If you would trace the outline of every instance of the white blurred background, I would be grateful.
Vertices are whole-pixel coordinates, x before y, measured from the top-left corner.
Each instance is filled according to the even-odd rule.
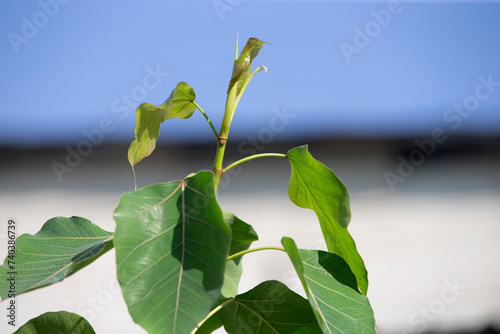
[[[383,173],[398,169],[397,157],[413,148],[412,142],[403,141],[369,141],[335,140],[309,143],[312,155],[334,170],[345,183],[351,195],[352,222],[349,227],[369,272],[370,285],[368,294],[381,333],[477,333],[489,326],[500,326],[500,303],[496,292],[499,288],[500,232],[500,152],[496,138],[469,140],[450,139],[447,149],[440,149],[391,192]],[[36,233],[45,221],[55,216],[83,216],[110,232],[116,228],[111,216],[121,193],[133,190],[133,178],[126,159],[127,146],[103,146],[98,148],[59,183],[51,167],[52,162],[64,158],[65,152],[60,150],[2,151],[0,200],[2,219],[14,218],[21,233]],[[325,248],[314,212],[296,207],[289,201],[286,190],[290,172],[288,162],[274,157],[247,162],[236,174],[222,180],[218,198],[223,208],[234,213],[255,227],[260,237],[254,246],[280,245],[281,236],[292,236],[301,248]],[[83,315],[91,322],[97,333],[144,333],[142,329],[135,325],[128,314],[116,281],[113,250],[86,268],[60,283],[18,297],[19,324],[49,310],[67,310]],[[213,146],[159,147],[153,155],[137,166],[139,186],[182,178],[190,172],[211,168]],[[304,293],[287,258],[280,252],[267,251],[247,255],[244,259],[244,274],[239,288],[242,293],[264,280],[278,279],[300,294]],[[289,142],[265,145],[268,152],[284,152],[300,143]],[[232,145],[228,153],[228,161],[239,158]],[[6,247],[5,231],[0,231],[2,249]],[[4,320],[0,324],[1,332],[9,332]]]

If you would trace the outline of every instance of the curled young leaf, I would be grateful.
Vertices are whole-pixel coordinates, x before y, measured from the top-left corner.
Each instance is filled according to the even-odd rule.
[[[249,38],[233,68],[232,74],[227,93],[229,93],[235,84],[237,84],[236,95],[239,95],[244,84],[249,77],[251,73],[251,64],[253,60],[258,54],[263,45],[264,42],[256,38]]]
[[[173,118],[186,119],[190,118],[196,109],[194,102],[196,98],[194,90],[185,82],[180,82],[172,92],[167,100],[161,106],[156,106],[149,103],[143,103],[137,108],[136,113],[135,138],[129,147],[128,154],[129,163],[133,167],[140,161],[151,154],[155,148],[157,140],[159,136],[159,129],[161,124],[167,120]]]

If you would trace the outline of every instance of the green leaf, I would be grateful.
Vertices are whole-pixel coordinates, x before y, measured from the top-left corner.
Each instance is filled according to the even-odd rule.
[[[159,129],[161,124],[167,120],[173,118],[186,119],[190,118],[196,109],[196,106],[192,103],[196,98],[195,92],[189,85],[184,82],[180,82],[172,92],[167,100],[161,106],[156,106],[149,103],[144,103],[139,106],[136,111],[135,139],[132,142],[128,151],[129,164],[133,167],[140,161],[151,154],[155,148],[157,140],[159,136]]]
[[[223,211],[223,215],[224,219],[231,229],[232,233],[231,245],[229,251],[229,256],[248,249],[253,242],[258,240],[257,234],[251,225],[247,224],[230,212]],[[241,261],[242,257],[238,257],[226,263],[226,267],[224,275],[224,283],[221,292],[222,297],[228,298],[233,297],[238,293],[238,288],[239,282],[242,272],[242,265]],[[223,325],[220,319],[219,312],[211,316],[196,332],[196,334],[204,334],[211,333]]]
[[[24,234],[17,238],[15,245],[15,253],[7,256],[2,267],[0,267],[0,294],[3,300],[8,297],[10,284],[9,277],[15,275],[15,291],[16,295],[60,281],[91,263],[113,247],[113,234],[103,230],[88,220],[80,217],[57,217],[49,220],[44,224],[40,231],[34,235]]]
[[[60,311],[58,312],[48,312],[30,320],[13,333],[16,334],[92,334],[96,334],[92,327],[86,319],[76,314],[64,311]]]
[[[339,255],[346,261],[357,278],[358,285],[361,291],[366,295],[368,286],[367,272],[363,260],[358,252],[354,241],[348,231],[347,227],[351,217],[349,205],[349,197],[346,187],[334,173],[324,165],[312,157],[307,148],[309,146],[305,145],[292,149],[286,154],[291,166],[291,174],[288,191],[291,201],[299,207],[311,209],[315,212],[318,218],[327,247],[329,252]]]
[[[252,242],[259,240],[257,234],[251,225],[244,222],[233,214],[225,211],[223,213],[226,223],[231,227],[232,233],[232,237],[229,255],[232,255],[250,248]],[[226,298],[235,296],[238,292],[238,286],[242,271],[242,265],[241,261],[242,257],[238,257],[226,263],[224,283],[221,294]]]
[[[258,54],[263,45],[264,42],[256,38],[249,38],[238,59],[235,63],[233,69],[232,74],[227,93],[229,94],[234,85],[237,85],[236,91],[236,95],[239,95],[243,86],[247,80],[250,76],[251,72],[251,64],[253,60]]]
[[[183,180],[148,186],[132,192],[123,194],[114,213],[114,218],[117,224],[114,241],[116,249],[118,279],[130,313],[133,319],[151,334],[158,333],[189,333],[211,310],[220,295],[231,235],[230,228],[224,220],[222,211],[217,203],[214,184],[213,172],[203,171],[196,174],[191,174]]]
[[[277,281],[267,281],[260,284],[251,290],[235,297],[234,302],[227,305],[219,311],[225,329],[229,334],[244,333],[254,333],[263,334],[272,333],[277,334],[322,333],[315,318],[315,316],[307,300],[289,289],[286,285]]]
[[[294,266],[308,296],[310,305],[315,311],[316,317],[324,333],[375,333],[375,323],[373,311],[367,297],[360,293],[357,288],[356,278],[345,261],[339,255],[317,250],[299,250],[292,239],[284,237],[282,243]]]
[[[308,145],[303,145],[289,151],[287,155],[292,168],[292,174],[288,190],[290,199],[299,207],[312,209],[321,213],[327,221],[345,228],[348,226],[351,217],[349,205],[349,196],[346,187],[338,177],[328,168],[318,161],[313,158],[308,151]]]

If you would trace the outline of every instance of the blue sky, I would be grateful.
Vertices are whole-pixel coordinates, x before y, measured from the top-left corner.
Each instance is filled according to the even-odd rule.
[[[142,101],[161,105],[179,81],[185,81],[195,90],[198,102],[219,128],[234,56],[236,33],[240,33],[240,50],[250,36],[273,44],[264,46],[254,64],[268,66],[268,74],[258,73],[246,91],[233,122],[230,135],[242,138],[261,133],[277,114],[288,117],[273,135],[276,139],[307,137],[388,137],[393,136],[428,137],[437,126],[449,134],[492,134],[500,131],[500,2],[432,2],[406,1],[396,4],[386,1],[253,1],[249,0],[179,1],[116,1],[43,0],[39,1],[2,1],[0,5],[0,116],[0,145],[23,147],[67,145],[85,138],[85,134],[103,127],[103,139],[107,142],[130,142],[133,138],[136,108]],[[161,140],[198,142],[212,139],[212,132],[201,115],[197,113],[189,120],[173,120],[162,125]],[[467,110],[453,110],[454,104],[468,104]]]

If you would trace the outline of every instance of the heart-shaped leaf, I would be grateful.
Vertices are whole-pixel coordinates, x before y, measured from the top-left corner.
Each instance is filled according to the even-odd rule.
[[[64,311],[60,311],[58,312],[48,312],[30,320],[13,333],[16,334],[46,334],[50,333],[65,334],[96,334],[92,327],[86,319],[76,314]]]
[[[283,238],[282,243],[294,266],[308,296],[310,305],[315,311],[316,317],[324,333],[370,333],[375,334],[375,323],[373,311],[367,297],[360,293],[357,288],[356,278],[347,263],[339,255],[317,250],[299,250],[291,238]]]
[[[172,92],[167,100],[161,106],[156,106],[149,103],[144,103],[139,106],[136,111],[135,139],[132,142],[128,151],[129,164],[133,167],[140,161],[151,154],[155,148],[157,140],[159,136],[159,129],[161,124],[167,120],[173,118],[186,119],[190,118],[196,109],[196,105],[192,102],[197,98],[194,91],[186,82],[180,82]]]
[[[306,145],[292,149],[286,154],[291,166],[291,175],[288,188],[289,199],[299,207],[311,209],[315,212],[318,218],[327,247],[329,252],[339,255],[347,262],[357,279],[359,288],[366,296],[368,285],[367,271],[363,260],[357,251],[355,243],[348,231],[347,227],[351,217],[349,205],[349,197],[346,187],[338,177],[331,170],[311,156]]]
[[[230,245],[229,256],[248,249],[253,242],[258,240],[257,234],[251,225],[244,222],[233,214],[229,212],[223,212],[224,218],[231,228],[232,234],[231,247]],[[238,257],[226,263],[224,283],[222,290],[222,296],[227,298],[235,296],[238,292],[238,286],[242,271],[241,257]]]
[[[56,217],[47,221],[36,235],[24,234],[17,238],[15,245],[15,252],[9,253],[0,269],[0,294],[3,300],[8,297],[10,284],[10,277],[15,275],[15,291],[16,295],[60,281],[91,263],[113,247],[113,234],[103,230],[88,220],[80,217]]]
[[[289,289],[286,285],[277,281],[267,281],[260,284],[251,290],[235,297],[233,302],[223,307],[219,312],[223,324],[226,331],[230,334],[242,333],[271,334],[275,334],[322,333],[314,314],[307,300]]]
[[[220,295],[231,236],[231,231],[216,200],[213,172],[203,171],[196,174],[191,174],[183,180],[148,186],[122,195],[113,217],[117,224],[114,241],[116,250],[118,279],[130,313],[133,319],[151,334],[158,333],[190,333],[195,327],[210,311]]]

